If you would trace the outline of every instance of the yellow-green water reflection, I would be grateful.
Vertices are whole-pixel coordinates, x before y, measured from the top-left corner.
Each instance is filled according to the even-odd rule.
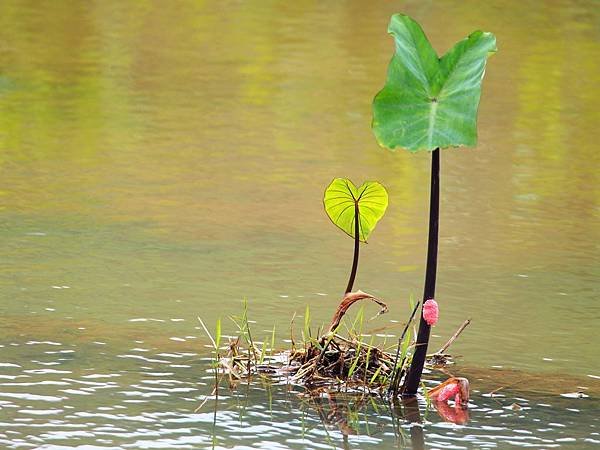
[[[425,255],[429,156],[387,152],[378,148],[369,129],[371,99],[382,85],[393,45],[385,30],[390,14],[401,9],[421,22],[440,53],[477,27],[496,33],[500,52],[489,61],[480,111],[478,149],[443,152],[441,240],[438,297],[443,312],[435,346],[469,316],[474,322],[454,348],[468,366],[498,365],[530,371],[567,372],[578,376],[600,375],[597,333],[600,224],[599,152],[600,13],[595,2],[457,2],[176,2],[33,2],[4,0],[0,6],[0,128],[1,300],[0,355],[11,362],[23,357],[19,346],[32,339],[58,341],[83,349],[97,341],[110,341],[114,355],[143,339],[155,348],[201,351],[204,338],[194,319],[199,314],[209,323],[236,311],[245,296],[259,327],[286,329],[294,311],[302,312],[308,301],[315,316],[327,321],[343,289],[351,262],[352,242],[330,224],[321,207],[322,191],[332,178],[378,179],[388,187],[391,206],[362,255],[356,287],[376,293],[390,303],[391,313],[382,323],[406,318],[409,294],[420,296]],[[93,351],[84,361],[94,367],[111,367],[111,357],[94,359]]]

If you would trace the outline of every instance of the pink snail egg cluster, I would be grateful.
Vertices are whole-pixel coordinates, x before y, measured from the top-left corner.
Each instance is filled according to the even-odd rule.
[[[439,316],[439,308],[437,302],[433,299],[428,299],[423,305],[423,317],[427,324],[431,326],[435,325],[437,323]]]

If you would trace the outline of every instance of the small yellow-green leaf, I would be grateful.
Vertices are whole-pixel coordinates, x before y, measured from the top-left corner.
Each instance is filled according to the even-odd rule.
[[[327,213],[332,222],[350,236],[355,238],[355,213],[358,212],[359,222],[359,235],[360,241],[365,242],[385,212],[388,204],[388,195],[386,189],[377,181],[367,181],[357,188],[350,180],[343,178],[337,178],[326,188],[324,195],[324,206]]]

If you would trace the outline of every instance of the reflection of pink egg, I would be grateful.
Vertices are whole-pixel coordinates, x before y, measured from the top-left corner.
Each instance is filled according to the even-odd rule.
[[[437,323],[439,316],[439,310],[437,302],[433,299],[428,299],[423,305],[423,317],[427,324],[431,326],[435,325]]]

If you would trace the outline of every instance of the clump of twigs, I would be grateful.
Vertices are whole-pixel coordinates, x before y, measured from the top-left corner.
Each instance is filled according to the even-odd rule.
[[[372,335],[369,343],[364,342],[362,334],[363,316],[361,311],[349,331],[349,337],[345,337],[338,333],[343,317],[352,305],[361,300],[370,300],[381,306],[377,316],[388,311],[387,305],[373,296],[360,291],[346,294],[337,309],[325,333],[317,339],[305,340],[305,344],[302,349],[292,352],[290,356],[290,364],[295,366],[293,378],[310,388],[314,388],[326,386],[342,388],[346,390],[358,390],[372,392],[378,391],[387,384],[394,370],[394,357],[383,348],[374,345]]]
[[[215,352],[213,365],[217,385],[219,375],[228,378],[230,385],[257,375],[268,376],[286,383],[301,385],[314,392],[325,390],[329,392],[352,392],[383,395],[396,395],[402,378],[410,364],[415,332],[411,326],[419,304],[413,305],[412,312],[397,343],[388,344],[384,341],[376,346],[374,336],[363,336],[363,308],[350,326],[345,323],[344,317],[351,306],[362,300],[369,300],[379,305],[380,309],[375,318],[389,310],[384,302],[369,294],[359,291],[345,295],[335,312],[329,325],[313,337],[311,328],[309,307],[305,310],[302,340],[299,344],[294,335],[294,316],[290,329],[291,349],[281,352],[275,352],[275,328],[261,341],[255,341],[251,329],[245,302],[242,314],[231,318],[238,329],[237,336],[227,336],[228,344],[220,345],[223,341],[220,320],[217,324],[216,337],[212,337],[200,318],[202,326],[211,339]],[[451,357],[445,353],[447,349],[470,322],[466,321],[450,340],[437,352],[429,357],[430,365],[443,366],[451,362]],[[341,326],[347,327],[347,337],[341,334]],[[371,337],[367,343],[365,337]]]

